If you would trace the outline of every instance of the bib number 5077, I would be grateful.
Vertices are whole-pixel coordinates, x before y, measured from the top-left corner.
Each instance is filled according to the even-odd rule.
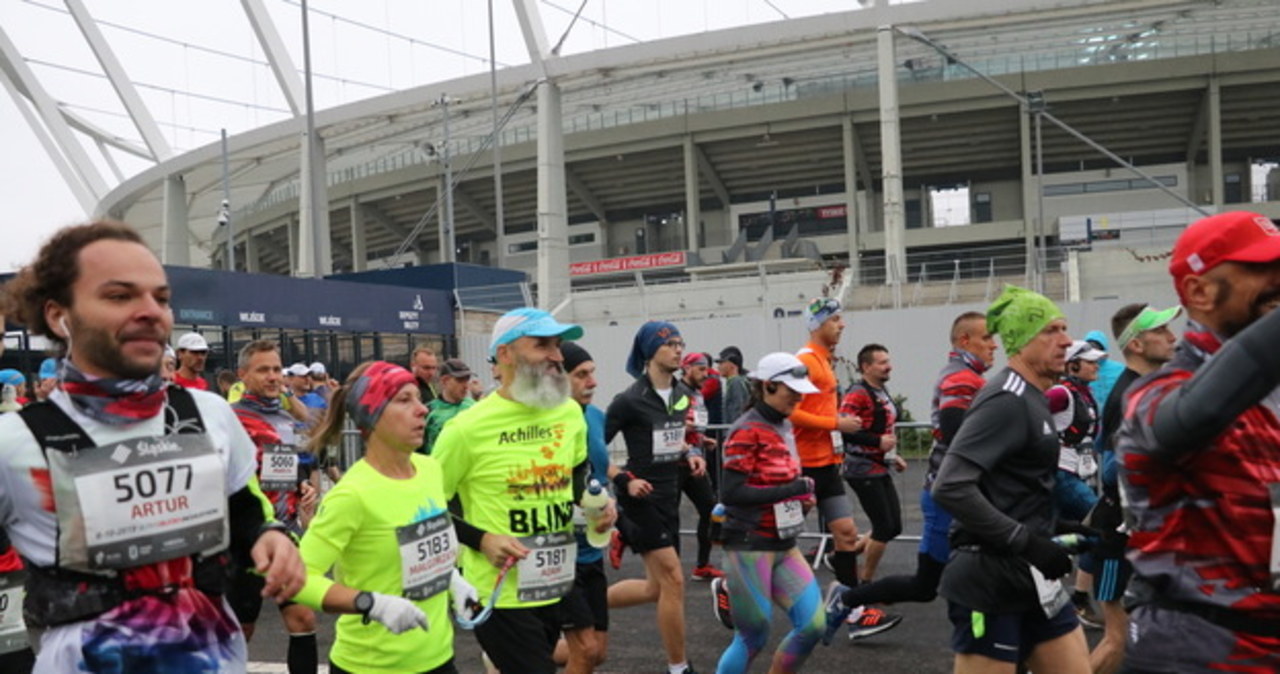
[[[125,503],[136,498],[152,498],[158,494],[162,497],[172,495],[175,491],[186,492],[192,488],[192,467],[188,464],[167,465],[114,474],[113,479],[116,503]]]

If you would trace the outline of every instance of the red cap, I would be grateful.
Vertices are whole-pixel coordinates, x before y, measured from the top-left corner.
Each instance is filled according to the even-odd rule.
[[[683,357],[681,364],[682,368],[686,369],[697,366],[709,366],[706,356],[704,354],[697,352],[690,352]]]
[[[1224,262],[1262,263],[1280,260],[1280,231],[1270,219],[1260,214],[1244,211],[1233,211],[1200,219],[1187,227],[1175,243],[1169,268],[1177,288],[1183,278],[1192,274],[1203,274]]]

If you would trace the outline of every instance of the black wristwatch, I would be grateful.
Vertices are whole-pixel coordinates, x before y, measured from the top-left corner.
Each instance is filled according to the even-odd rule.
[[[362,615],[364,624],[368,624],[370,620],[369,614],[373,607],[374,603],[373,595],[369,592],[365,591],[361,591],[356,596],[354,600],[354,607],[357,612]]]

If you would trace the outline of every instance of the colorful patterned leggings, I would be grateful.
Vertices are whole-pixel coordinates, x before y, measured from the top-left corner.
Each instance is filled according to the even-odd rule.
[[[734,674],[747,671],[750,663],[767,643],[773,602],[787,612],[793,627],[779,645],[773,663],[786,672],[796,672],[817,644],[825,628],[825,616],[817,582],[798,549],[794,548],[785,552],[734,550],[725,550],[726,573],[735,633],[733,641],[720,657],[717,674]]]

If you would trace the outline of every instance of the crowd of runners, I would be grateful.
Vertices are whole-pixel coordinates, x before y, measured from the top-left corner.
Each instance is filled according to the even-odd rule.
[[[289,635],[286,659],[290,673],[333,672],[456,672],[455,632],[473,632],[489,672],[593,672],[608,660],[610,611],[656,604],[654,671],[694,672],[686,646],[685,582],[710,580],[715,613],[729,630],[718,662],[698,663],[705,671],[746,672],[767,644],[775,604],[791,624],[772,652],[769,672],[797,672],[820,642],[867,639],[903,623],[886,605],[943,600],[957,672],[1280,672],[1280,394],[1280,232],[1265,216],[1233,211],[1194,222],[1178,238],[1168,266],[1181,307],[1126,306],[1081,340],[1051,299],[1011,285],[983,312],[964,312],[939,330],[939,371],[931,405],[932,446],[919,498],[925,524],[913,574],[878,574],[886,547],[904,528],[894,474],[908,467],[898,450],[900,410],[888,387],[893,367],[888,346],[872,342],[855,351],[859,378],[842,386],[833,367],[847,321],[839,300],[819,297],[802,310],[808,343],[748,360],[736,346],[687,345],[676,323],[652,320],[637,327],[626,363],[596,363],[584,345],[583,329],[532,307],[509,311],[493,327],[487,356],[498,387],[482,392],[470,365],[422,345],[404,363],[362,362],[339,382],[322,363],[284,365],[281,344],[257,339],[238,348],[234,371],[205,373],[210,346],[198,332],[172,338],[171,290],[162,266],[131,227],[107,221],[62,229],[2,291],[5,314],[59,349],[31,376],[0,370],[0,551],[0,672],[241,672],[263,603],[274,603]],[[682,555],[680,504],[687,496],[696,515],[696,553]],[[316,612],[339,614],[330,652],[318,653]],[[644,578],[610,578],[628,549],[643,560]],[[600,377],[631,384],[609,402],[594,400]],[[336,447],[358,433],[361,459],[345,466]],[[1081,625],[1104,630],[1091,653]],[[824,564],[835,578],[822,588],[813,570]],[[1008,366],[993,372],[998,339]]]

